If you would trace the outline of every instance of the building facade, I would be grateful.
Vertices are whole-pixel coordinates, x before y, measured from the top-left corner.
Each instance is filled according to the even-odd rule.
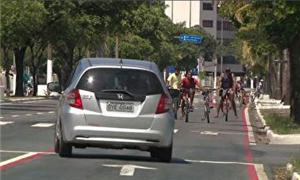
[[[225,46],[229,44],[234,38],[234,27],[230,21],[225,19],[218,15],[218,8],[221,6],[222,2],[221,0],[166,0],[164,5],[167,5],[165,12],[168,17],[175,23],[185,23],[185,27],[192,27],[196,25],[200,25],[206,32],[210,34],[222,44]],[[235,74],[244,75],[244,68],[238,62],[232,54],[224,54],[223,56],[218,58],[217,68],[210,65],[216,63],[208,62],[204,63],[204,67],[205,71],[209,74],[215,73],[215,71],[219,74],[224,71],[224,69],[228,67],[232,69]]]

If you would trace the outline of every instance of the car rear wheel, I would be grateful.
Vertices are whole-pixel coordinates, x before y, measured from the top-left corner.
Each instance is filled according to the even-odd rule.
[[[171,144],[170,146],[162,148],[156,148],[150,151],[150,153],[152,158],[157,158],[161,160],[159,161],[166,162],[170,162],[172,159],[172,151],[173,145]]]
[[[56,126],[55,141],[55,152],[59,154],[59,156],[64,157],[71,157],[72,153],[72,145],[68,144],[69,143],[64,142],[62,134],[61,126],[59,124]]]

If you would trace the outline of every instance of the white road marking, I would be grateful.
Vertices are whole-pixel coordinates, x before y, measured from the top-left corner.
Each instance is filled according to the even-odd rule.
[[[252,126],[249,120],[249,117],[248,108],[245,108],[245,116],[246,122],[248,129],[248,135],[249,141],[251,145],[256,145],[256,141],[255,140]]]
[[[4,125],[15,123],[12,121],[0,121],[0,124],[1,126]]]
[[[178,131],[178,129],[174,129],[174,133],[177,133]]]
[[[225,161],[211,161],[201,160],[197,160],[183,159],[187,162],[196,163],[200,163],[215,164],[230,164],[245,165],[256,165],[253,163],[237,162]]]
[[[4,118],[5,117],[0,117],[0,119]]]
[[[19,115],[13,115],[10,117],[19,117]]]
[[[205,135],[216,135],[214,136],[219,135],[244,135],[244,133],[240,132],[232,132],[218,131],[220,132],[216,131],[204,131],[192,130],[191,132],[195,133],[199,133]]]
[[[50,127],[54,125],[54,123],[38,123],[31,126],[32,127]]]
[[[22,159],[23,159],[39,154],[36,152],[29,152],[29,153],[22,155],[16,157],[2,162],[0,162],[0,167],[4,166],[11,163],[18,161]]]
[[[43,153],[50,154],[57,154],[54,152],[39,152],[25,151],[21,151],[7,150],[0,150],[0,152],[5,153],[20,153],[24,154],[29,153],[34,153],[45,154]]]
[[[120,176],[133,176],[135,171],[135,169],[143,169],[152,170],[156,170],[157,168],[148,167],[142,166],[133,165],[129,164],[123,165],[118,165],[108,164],[104,164],[101,166],[107,167],[111,167],[116,168],[121,167],[120,174]]]
[[[38,115],[45,114],[43,112],[39,112],[35,113]]]
[[[210,131],[203,131],[201,132],[200,133],[200,134],[205,135],[211,135],[216,136],[220,133],[216,132]]]
[[[51,114],[55,112],[54,111],[50,111],[47,113]]]
[[[255,167],[257,175],[259,180],[268,180],[268,178],[264,169],[264,168],[263,164],[255,164]]]
[[[26,116],[32,116],[32,114],[26,114]]]

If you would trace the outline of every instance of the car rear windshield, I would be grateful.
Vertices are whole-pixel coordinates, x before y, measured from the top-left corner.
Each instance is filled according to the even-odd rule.
[[[161,84],[159,80],[155,74],[151,72],[143,70],[129,69],[104,68],[103,68],[95,68],[93,69],[87,70],[80,80],[77,86],[78,90],[79,89],[95,92],[101,92],[107,90],[124,90],[134,94],[140,95],[144,95],[161,94],[163,91]]]

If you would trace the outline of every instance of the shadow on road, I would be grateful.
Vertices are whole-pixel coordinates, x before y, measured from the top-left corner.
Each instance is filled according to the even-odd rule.
[[[86,159],[103,159],[120,160],[132,161],[136,161],[143,162],[141,161],[152,162],[160,162],[159,159],[149,157],[141,156],[123,155],[110,155],[104,154],[106,155],[100,154],[75,154],[75,153],[69,158]],[[174,164],[190,164],[190,162],[188,162],[183,159],[177,158],[173,158],[171,162],[169,163]]]

